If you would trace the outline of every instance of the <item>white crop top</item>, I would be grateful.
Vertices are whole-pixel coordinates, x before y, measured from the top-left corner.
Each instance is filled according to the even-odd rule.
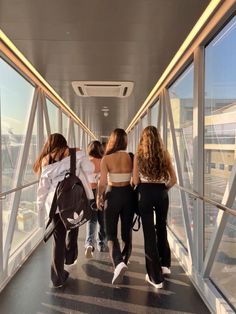
[[[130,181],[132,173],[108,173],[108,181],[116,183],[121,182],[126,182]]]

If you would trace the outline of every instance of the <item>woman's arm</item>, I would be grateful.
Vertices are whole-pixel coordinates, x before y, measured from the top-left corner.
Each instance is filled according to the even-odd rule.
[[[104,205],[104,194],[107,184],[107,178],[108,170],[106,162],[106,156],[102,158],[100,166],[101,167],[100,178],[98,182],[97,200],[97,206],[100,210]]]
[[[80,166],[82,170],[81,172],[79,169],[78,174],[82,182],[85,189],[86,194],[88,199],[94,199],[94,196],[91,188],[91,184],[90,183],[93,177],[94,168],[95,168],[93,163],[89,160],[88,156],[85,155],[81,157],[81,161]]]
[[[167,151],[168,165],[168,170],[170,178],[167,185],[165,186],[169,189],[175,185],[177,181],[177,179],[175,171],[173,166],[172,163],[169,153]]]
[[[136,185],[140,183],[139,173],[138,164],[137,154],[136,153],[134,157],[133,168],[133,179],[132,181],[134,185]]]
[[[39,178],[39,183],[37,191],[37,196],[36,203],[37,207],[38,221],[39,227],[44,227],[45,217],[45,208],[44,206],[51,186],[50,181],[50,180],[48,177],[48,176],[41,175],[40,180]]]

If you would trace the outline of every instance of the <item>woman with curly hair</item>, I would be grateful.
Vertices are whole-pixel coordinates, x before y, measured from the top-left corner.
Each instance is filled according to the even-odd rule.
[[[170,274],[170,269],[171,257],[169,245],[167,237],[166,223],[169,204],[168,191],[176,182],[176,177],[174,169],[172,165],[170,156],[163,143],[157,128],[153,126],[148,126],[143,130],[138,147],[137,152],[134,158],[133,183],[138,186],[138,192],[139,208],[141,216],[144,236],[146,266],[147,272],[145,280],[157,288],[163,288],[163,274]]]

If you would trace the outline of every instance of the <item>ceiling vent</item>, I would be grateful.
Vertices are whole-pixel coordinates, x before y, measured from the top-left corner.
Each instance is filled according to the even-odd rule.
[[[119,97],[121,98],[130,96],[132,92],[134,84],[133,82],[110,81],[73,81],[72,84],[74,90],[77,95],[83,97]]]

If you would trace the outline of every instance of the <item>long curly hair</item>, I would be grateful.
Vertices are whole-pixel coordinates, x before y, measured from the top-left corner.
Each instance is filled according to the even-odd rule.
[[[139,171],[144,177],[152,181],[161,180],[168,181],[169,177],[168,167],[170,158],[168,153],[164,145],[159,132],[156,127],[152,126],[148,126],[143,130],[138,147],[137,154],[138,163]]]

